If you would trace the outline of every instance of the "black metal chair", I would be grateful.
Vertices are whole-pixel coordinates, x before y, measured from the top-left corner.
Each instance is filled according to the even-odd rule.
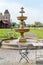
[[[28,47],[24,48],[25,47],[21,47],[23,46],[19,44],[18,46],[19,48],[19,53],[21,56],[21,57],[19,61],[20,62],[23,58],[28,62],[29,62],[28,59],[29,61],[28,55],[29,51]]]

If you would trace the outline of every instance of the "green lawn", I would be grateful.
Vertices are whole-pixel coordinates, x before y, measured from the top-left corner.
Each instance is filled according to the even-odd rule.
[[[16,30],[12,29],[0,29],[0,39],[8,38],[13,37],[14,38],[15,37],[17,38],[21,35],[18,33],[14,31]],[[30,33],[31,32],[36,34],[38,38],[42,38],[43,40],[43,30],[41,29],[30,29]]]
[[[8,38],[12,37],[15,38],[13,37],[18,38],[19,37],[19,33],[15,32],[15,30],[13,29],[0,29],[0,39]]]
[[[36,34],[38,38],[42,38],[43,40],[43,29],[30,29],[31,32]]]

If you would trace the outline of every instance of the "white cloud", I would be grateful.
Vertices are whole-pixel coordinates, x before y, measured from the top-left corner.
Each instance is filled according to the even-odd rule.
[[[14,22],[18,22],[17,18],[16,17],[20,15],[19,13],[21,6],[22,5],[17,2],[11,3],[0,2],[0,12],[4,12],[6,8],[7,9],[8,9],[11,15],[11,17]],[[29,7],[27,8],[28,7],[23,7],[26,9],[24,9],[26,13],[23,15],[26,15],[28,17],[26,21],[26,23],[33,23],[34,21],[38,21],[43,22],[43,12],[40,10]]]

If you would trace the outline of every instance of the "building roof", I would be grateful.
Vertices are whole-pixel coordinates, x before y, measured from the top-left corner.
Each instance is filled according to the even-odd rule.
[[[9,14],[9,11],[7,10],[5,10],[4,14]]]

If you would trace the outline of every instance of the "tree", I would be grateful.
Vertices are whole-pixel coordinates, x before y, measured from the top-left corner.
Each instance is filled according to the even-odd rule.
[[[13,23],[12,21],[11,26],[13,29],[16,25],[16,23],[14,22]]]
[[[35,22],[35,26],[38,27],[42,27],[43,25],[41,22]]]

